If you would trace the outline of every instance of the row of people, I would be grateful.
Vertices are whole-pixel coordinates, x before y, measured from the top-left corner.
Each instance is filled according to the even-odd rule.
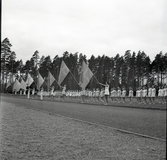
[[[122,91],[119,87],[117,91],[113,88],[112,87],[110,94],[109,91],[109,86],[106,82],[106,84],[100,84],[104,86],[104,88],[100,89],[86,90],[78,91],[72,91],[68,90],[66,93],[65,89],[62,93],[63,97],[63,101],[65,97],[72,99],[74,98],[75,99],[80,97],[82,98],[82,102],[90,100],[97,101],[101,100],[106,102],[106,105],[108,102],[108,98],[110,97],[112,102],[114,102],[114,101],[119,103],[121,102],[125,103],[125,97],[129,97],[129,100],[131,104],[133,101],[134,93],[132,88],[129,88],[129,95],[127,96],[125,88],[124,87]],[[148,92],[146,87],[141,88],[140,86],[137,90],[136,93],[137,102],[140,103],[155,103],[156,91],[154,87],[153,85],[151,89],[150,87]],[[158,95],[159,99],[159,103],[164,103],[166,102],[165,97],[167,97],[167,88],[165,87],[160,89],[159,90]],[[61,95],[60,91],[55,91],[54,93],[56,94],[52,94],[53,90],[50,95],[59,96]],[[107,88],[106,86],[107,84]]]
[[[137,99],[138,103],[153,103],[154,105],[155,101],[156,94],[156,90],[154,86],[154,85],[148,89],[147,88],[146,86],[140,87],[137,88],[135,96]],[[123,99],[125,99],[124,97],[128,96],[130,100],[131,103],[132,101],[132,97],[134,97],[134,93],[132,88],[130,86],[129,90],[129,94],[127,96],[125,88],[123,88],[122,92],[120,88],[117,89],[119,90],[111,89],[111,95],[109,96],[114,97],[123,97]],[[166,84],[164,87],[160,87],[160,89],[158,91],[159,103],[165,103],[165,97],[167,97],[167,89]]]
[[[46,96],[50,96],[52,101],[54,97],[61,97],[63,101],[66,98],[72,99],[81,98],[82,100],[82,102],[87,101],[101,101],[106,103],[104,104],[108,104],[109,98],[111,99],[111,102],[115,102],[119,103],[121,102],[125,103],[125,98],[126,100],[128,96],[129,98],[129,102],[132,103],[133,101],[133,97],[136,97],[138,103],[150,103],[154,104],[155,103],[156,91],[155,87],[153,86],[148,89],[148,91],[146,87],[140,87],[136,90],[136,94],[134,96],[134,92],[132,88],[130,86],[128,95],[127,96],[127,92],[124,87],[122,90],[118,87],[117,89],[113,88],[112,87],[110,93],[109,90],[109,86],[106,82],[106,84],[98,83],[103,86],[105,86],[104,87],[100,89],[98,88],[91,90],[83,90],[79,91],[67,90],[66,92],[66,85],[62,86],[62,91],[55,91],[53,86],[52,88],[51,86],[50,92],[47,92],[43,90],[43,88],[37,93],[40,97],[41,100],[43,100],[43,97]],[[167,92],[167,88],[166,86],[159,88],[158,93],[159,103],[164,103],[166,102]],[[27,96],[28,100],[30,97],[30,91],[33,99],[36,93],[35,88],[31,89],[29,88],[27,92]],[[20,90],[20,94],[21,94],[25,95],[26,93],[25,91]]]

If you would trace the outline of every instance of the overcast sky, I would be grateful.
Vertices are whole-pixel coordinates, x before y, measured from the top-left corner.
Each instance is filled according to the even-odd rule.
[[[123,56],[126,50],[136,51],[136,53],[140,50],[145,52],[153,60],[157,54],[161,51],[166,54],[167,50],[167,0],[2,0],[2,31],[1,40],[8,37],[12,45],[11,51],[15,51],[18,60],[22,59],[24,62],[30,59],[36,50],[38,50],[40,57],[50,55],[52,59],[57,55],[62,56],[63,52],[67,51],[70,53],[75,53],[77,52],[85,54],[89,59],[91,54],[92,55],[96,56],[105,54],[110,57],[114,57],[118,53]]]

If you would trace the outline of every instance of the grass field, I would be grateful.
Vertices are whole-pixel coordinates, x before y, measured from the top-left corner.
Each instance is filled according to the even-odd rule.
[[[5,160],[19,160],[17,159],[31,160],[35,159],[36,160],[40,159],[47,160],[66,160],[75,160],[73,159],[79,160],[83,159],[90,160],[98,160],[96,159],[105,160],[105,159],[112,160],[121,160],[123,159],[128,160],[132,159],[149,160],[161,160],[166,159],[166,142],[123,133],[106,127],[100,126],[91,125],[87,123],[80,122],[67,118],[39,111],[24,108],[24,107],[9,103],[2,101],[0,109],[0,159]]]

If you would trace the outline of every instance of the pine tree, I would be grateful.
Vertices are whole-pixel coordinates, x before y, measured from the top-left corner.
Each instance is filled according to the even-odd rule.
[[[5,84],[5,77],[6,79],[6,84],[7,82],[7,75],[9,71],[7,69],[7,65],[8,65],[11,52],[11,46],[12,46],[8,38],[5,38],[1,43],[1,63],[2,75],[1,90],[3,92],[4,92]]]

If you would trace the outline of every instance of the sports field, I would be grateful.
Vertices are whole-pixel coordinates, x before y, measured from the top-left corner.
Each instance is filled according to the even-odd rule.
[[[0,149],[1,155],[0,159],[147,159],[149,160],[166,159],[166,110],[159,110],[137,109],[132,108],[95,105],[90,105],[78,103],[55,102],[45,101],[41,101],[32,99],[28,100],[23,98],[15,97],[8,97],[5,96],[1,97],[0,126],[1,133],[0,137],[1,143]],[[132,134],[130,128],[136,128],[133,132],[138,134]],[[146,133],[139,132],[143,127],[145,132]],[[147,134],[150,132],[154,134]],[[143,116],[141,119],[138,117]],[[112,121],[109,123],[106,121]],[[122,128],[123,125],[126,128]]]

